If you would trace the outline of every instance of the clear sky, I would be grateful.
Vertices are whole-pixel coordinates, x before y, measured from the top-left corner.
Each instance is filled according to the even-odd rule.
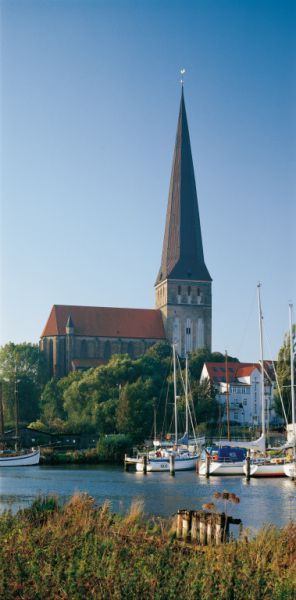
[[[160,0],[156,1],[114,0],[1,0],[1,342],[38,341],[53,304],[154,308],[154,283],[160,264],[170,174],[180,98],[179,68],[186,67],[185,99],[195,168],[205,259],[213,280],[213,349],[238,356],[242,360],[258,360],[259,352],[256,283],[261,280],[267,357],[275,357],[288,325],[288,302],[296,302],[295,244],[296,214],[295,202],[296,180],[296,2],[287,0]]]

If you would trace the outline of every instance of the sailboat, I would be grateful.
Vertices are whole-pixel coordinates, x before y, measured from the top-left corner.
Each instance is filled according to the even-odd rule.
[[[292,311],[293,305],[289,303],[289,312],[290,334],[290,358],[291,380],[291,393],[292,415],[292,433],[293,455],[292,460],[289,464],[288,462],[284,465],[284,469],[285,475],[295,480],[296,474],[296,462],[295,449],[296,437],[295,414],[295,398],[294,375],[294,358],[292,322]]]
[[[185,433],[181,439],[178,438],[178,412],[177,377],[176,367],[177,361],[177,355],[175,346],[173,343],[173,368],[174,390],[174,415],[175,433],[174,444],[169,447],[161,445],[154,450],[145,455],[146,462],[144,467],[144,455],[140,456],[136,462],[136,470],[142,472],[146,469],[149,472],[164,472],[170,470],[170,465],[171,457],[174,456],[174,467],[175,471],[192,470],[196,468],[196,464],[198,457],[198,453],[194,450],[189,450],[188,441],[189,417],[193,426],[188,397],[188,363],[186,357],[186,381],[185,386],[182,378],[185,395],[186,421]]]
[[[37,449],[32,448],[32,450],[28,452],[29,451],[19,451],[7,453],[0,454],[0,467],[26,466],[30,466],[39,464],[40,458],[40,448],[35,448]]]
[[[26,466],[30,466],[39,464],[40,458],[40,448],[33,448],[30,450],[18,450],[19,426],[19,412],[18,408],[17,387],[17,380],[15,374],[15,418],[16,424],[15,428],[16,434],[16,451],[2,450],[0,452],[0,467]],[[2,386],[1,389],[1,396],[0,400],[1,410],[1,436],[4,440],[4,423],[3,416],[2,391]]]
[[[261,371],[261,388],[262,410],[262,436],[263,442],[261,450],[261,457],[252,458],[250,459],[249,474],[250,477],[276,477],[285,476],[284,465],[285,460],[284,457],[275,457],[271,458],[266,455],[265,423],[265,399],[264,376],[263,345],[263,316],[262,312],[260,290],[261,284],[259,283],[257,287],[258,291],[259,326],[260,334]],[[244,474],[248,476],[248,466],[245,461],[243,468]]]

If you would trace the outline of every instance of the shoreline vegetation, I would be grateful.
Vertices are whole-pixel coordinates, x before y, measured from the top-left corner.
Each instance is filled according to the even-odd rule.
[[[281,529],[266,525],[253,537],[243,530],[239,539],[217,547],[203,547],[176,540],[174,519],[147,518],[143,513],[143,506],[135,501],[125,517],[111,513],[108,501],[100,508],[88,494],[76,494],[62,507],[55,497],[37,498],[29,508],[21,510],[14,516],[9,510],[0,516],[0,598],[7,600],[18,598],[33,600],[55,598],[76,600],[99,599],[114,600],[142,598],[164,600],[176,599],[197,600],[289,600],[296,597],[296,526],[292,523]]]

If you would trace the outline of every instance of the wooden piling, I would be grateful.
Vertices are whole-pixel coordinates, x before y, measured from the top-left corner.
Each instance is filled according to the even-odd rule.
[[[189,538],[190,536],[191,526],[191,511],[186,510],[182,510],[182,537],[186,542]]]
[[[251,480],[250,479],[250,456],[249,451],[246,458],[246,472],[247,470],[246,477],[247,481]]]
[[[222,522],[221,516],[220,514],[216,514],[215,517],[215,545],[220,545],[222,541],[222,533],[221,520]]]
[[[191,541],[197,543],[199,543],[199,515],[196,511],[192,511],[191,520]]]
[[[207,539],[207,543],[208,545],[212,545],[212,514],[207,514],[206,517],[206,521]]]
[[[182,538],[183,524],[183,510],[178,510],[177,517],[177,522],[176,533],[177,539],[178,539]]]
[[[206,529],[205,516],[202,514],[200,514],[199,523],[199,534],[200,544],[202,545],[206,545],[207,540]]]
[[[147,474],[147,455],[144,455],[143,458],[143,473],[146,474]]]
[[[209,454],[206,454],[206,478],[208,478],[210,474],[210,466],[211,458]]]
[[[175,456],[172,454],[171,453],[169,461],[170,465],[170,475],[173,476],[175,475]]]

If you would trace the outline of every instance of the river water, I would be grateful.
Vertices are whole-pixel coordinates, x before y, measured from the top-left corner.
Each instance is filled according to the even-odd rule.
[[[143,501],[145,513],[163,516],[171,516],[180,508],[201,509],[203,504],[213,500],[213,492],[226,490],[240,496],[240,504],[229,509],[229,513],[242,519],[244,527],[257,530],[263,523],[273,523],[280,527],[292,520],[296,523],[296,485],[288,478],[258,480],[253,479],[248,483],[244,477],[212,477],[208,479],[198,476],[194,471],[178,472],[174,478],[168,473],[147,473],[125,472],[122,466],[60,466],[8,467],[0,469],[0,512],[8,508],[15,512],[20,508],[28,507],[38,495],[57,495],[62,503],[76,492],[86,492],[95,498],[100,505],[108,499],[112,511],[123,513],[128,510],[133,500],[137,499]],[[216,503],[218,510],[224,509]]]

